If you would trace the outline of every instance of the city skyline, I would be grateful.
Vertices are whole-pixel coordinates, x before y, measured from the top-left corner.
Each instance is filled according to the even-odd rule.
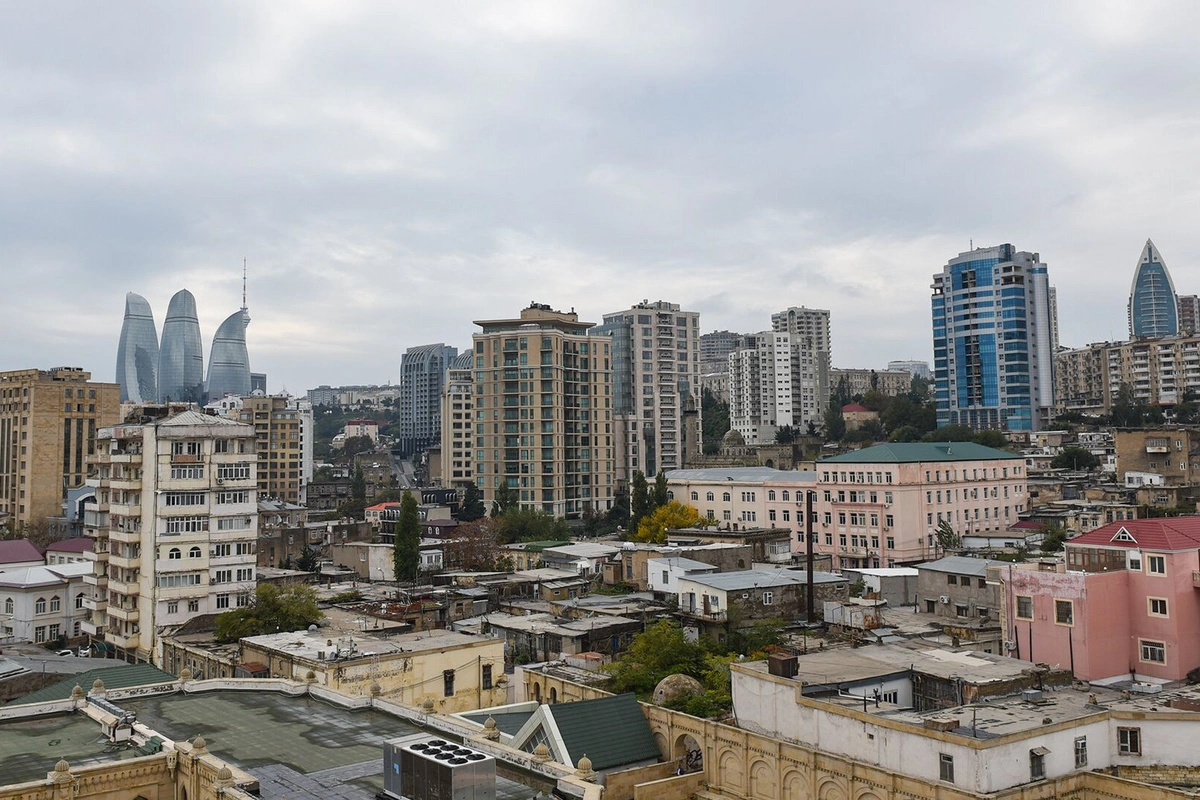
[[[1200,158],[1189,145],[1198,103],[1186,87],[1200,65],[1191,49],[1200,21],[1189,4],[1079,11],[1065,8],[876,9],[866,21],[852,9],[761,4],[753,9],[525,4],[498,9],[380,9],[352,4],[283,12],[216,4],[202,14],[162,8],[148,19],[118,7],[68,18],[32,8],[4,33],[7,119],[13,144],[0,158],[12,178],[0,192],[13,297],[1,328],[0,363],[16,368],[73,364],[111,381],[119,311],[128,291],[159,297],[184,284],[202,298],[200,328],[213,332],[238,300],[237,269],[246,257],[255,304],[254,367],[271,375],[271,391],[397,379],[403,348],[437,340],[465,347],[472,323],[534,300],[593,319],[648,297],[699,311],[702,330],[755,332],[777,308],[801,304],[832,311],[835,366],[883,368],[888,360],[933,359],[926,322],[928,275],[972,243],[1030,242],[1053,267],[1064,347],[1125,338],[1130,252],[1148,237],[1167,249],[1179,294],[1195,294],[1200,238],[1184,212],[1194,191],[1179,178]],[[43,313],[66,285],[90,300],[70,316]],[[978,48],[979,35],[1032,25],[1053,48],[1016,36]],[[162,32],[154,49],[135,46],[145,29]]]

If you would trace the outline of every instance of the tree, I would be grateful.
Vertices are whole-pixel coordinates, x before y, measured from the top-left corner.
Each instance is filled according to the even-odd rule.
[[[361,465],[356,465],[351,482],[351,497],[355,500],[363,501],[366,497],[366,483],[364,473]]]
[[[492,518],[494,532],[499,543],[506,544],[522,541],[565,541],[570,539],[570,529],[565,520],[535,509],[518,507],[511,509],[499,517]]]
[[[986,429],[978,432],[972,437],[972,441],[977,444],[998,449],[1005,449],[1008,445],[1008,440],[1001,431],[992,429]]]
[[[785,425],[778,428],[775,435],[775,442],[778,444],[791,444],[795,442],[799,434],[793,426],[789,425]]]
[[[314,588],[304,584],[280,585],[264,583],[258,585],[253,599],[250,605],[220,614],[216,619],[214,638],[221,643],[234,642],[244,637],[272,633],[302,630],[320,621],[323,616],[317,604],[317,597]]]
[[[626,654],[618,661],[604,667],[612,674],[613,689],[618,692],[632,691],[644,694],[651,692],[661,679],[672,674],[683,674],[698,679],[703,678],[707,665],[704,651],[700,644],[687,641],[682,629],[668,621],[660,621],[634,637]]]
[[[655,479],[655,485],[651,496],[652,504],[651,511],[667,504],[670,498],[670,493],[667,478],[664,472],[660,470]]]
[[[645,475],[640,471],[635,471],[632,479],[631,506],[628,531],[633,532],[637,530],[642,518],[652,511],[650,493]]]
[[[967,425],[947,425],[926,433],[922,440],[926,442],[968,442],[972,441],[975,435],[975,431]]]
[[[1088,450],[1078,446],[1066,446],[1051,461],[1051,469],[1065,469],[1091,471],[1100,466],[1100,459]]]
[[[640,542],[657,543],[666,542],[666,530],[695,527],[703,520],[695,509],[672,499],[642,519],[633,538]]]
[[[394,578],[397,582],[415,581],[419,573],[420,559],[420,526],[417,502],[411,493],[406,491],[402,500],[400,512],[394,528],[393,555]]]
[[[483,502],[481,493],[475,482],[467,485],[464,491],[462,504],[459,510],[458,519],[462,522],[470,522],[480,519],[486,515],[486,508]]]
[[[704,390],[701,397],[701,410],[703,449],[704,454],[715,454],[719,452],[724,435],[730,430],[729,404],[723,401],[716,395],[710,391]]]
[[[622,483],[618,485],[614,493],[613,503],[607,514],[607,520],[610,525],[619,526],[624,526],[628,524],[630,517],[630,498],[628,486]]]
[[[512,509],[517,506],[518,498],[516,491],[510,487],[505,482],[496,490],[491,511],[491,517],[500,517],[507,513]]]
[[[1130,428],[1141,427],[1144,407],[1136,398],[1132,386],[1128,383],[1121,383],[1110,409],[1110,418],[1113,426]]]
[[[841,406],[835,399],[830,404],[824,415],[824,438],[826,442],[834,442],[839,441],[845,436],[846,430],[846,426]]]
[[[961,548],[962,543],[961,538],[956,534],[948,519],[942,519],[938,524],[935,531],[935,535],[939,548],[944,552]]]
[[[453,538],[446,541],[444,556],[447,567],[471,571],[489,571],[495,569],[498,560],[499,550],[495,528],[496,521],[485,517],[477,520],[462,523],[454,529]]]
[[[1061,552],[1064,548],[1064,544],[1067,539],[1067,532],[1062,526],[1054,523],[1047,522],[1042,524],[1040,530],[1043,535],[1041,546],[1042,553],[1052,553]]]
[[[831,404],[836,406],[839,409],[853,401],[852,394],[850,390],[849,384],[845,376],[841,376],[831,396]]]
[[[306,542],[296,562],[296,568],[301,571],[314,573],[319,571],[319,562],[317,552]]]

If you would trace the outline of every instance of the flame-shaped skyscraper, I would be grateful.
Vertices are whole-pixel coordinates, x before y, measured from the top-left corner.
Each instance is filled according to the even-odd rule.
[[[204,383],[203,350],[195,300],[190,291],[185,289],[179,291],[171,298],[162,330],[158,376],[158,395],[160,401],[203,402]]]
[[[157,401],[157,373],[159,366],[159,343],[151,308],[147,300],[138,294],[130,292],[126,297],[125,312],[118,345],[116,369],[116,381],[120,386],[120,401],[138,403]]]

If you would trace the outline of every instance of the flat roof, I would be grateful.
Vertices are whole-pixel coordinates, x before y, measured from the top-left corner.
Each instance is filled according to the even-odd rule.
[[[680,579],[722,590],[736,590],[779,586],[808,584],[807,573],[802,571],[787,569],[775,570],[745,570],[732,572],[687,576]],[[848,582],[845,577],[831,573],[813,571],[813,584]]]
[[[327,641],[332,638],[335,646],[346,647],[352,637],[356,650],[352,658],[362,658],[374,655],[421,652],[479,644],[489,641],[479,637],[448,630],[437,630],[398,634],[383,638],[375,637],[365,633],[342,633],[332,636],[326,628],[313,631],[284,632],[243,638],[241,643],[258,648],[276,651],[312,660],[318,660],[318,651],[328,651]]]
[[[686,570],[694,570],[713,571],[717,570],[717,567],[706,563],[697,561],[681,556],[664,556],[664,557],[648,559],[648,565],[654,565],[661,569],[664,565],[669,567],[673,567]]]
[[[109,743],[94,720],[82,714],[62,714],[50,716],[16,720],[0,723],[0,785],[45,779],[48,772],[52,771],[58,759],[65,758],[73,768],[91,764],[115,761],[137,755],[134,748],[106,752]]]
[[[797,484],[815,483],[817,478],[816,470],[781,470],[768,467],[729,467],[725,468],[705,468],[670,470],[665,473],[669,481],[722,482],[760,483],[775,482]]]
[[[947,556],[937,560],[919,564],[915,569],[944,573],[962,574],[980,577],[985,577],[988,566],[1003,566],[1009,563],[1004,561],[958,556]]]

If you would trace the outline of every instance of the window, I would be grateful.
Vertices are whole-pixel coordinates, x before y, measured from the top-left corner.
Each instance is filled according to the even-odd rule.
[[[762,599],[763,605],[766,606],[773,605],[773,592],[763,592]]]
[[[188,506],[204,505],[206,501],[206,494],[199,492],[174,492],[166,494],[165,499],[165,505],[169,507]]]
[[[1160,555],[1150,555],[1146,557],[1147,569],[1150,574],[1166,575],[1165,562],[1165,557]]]
[[[714,500],[714,493],[712,492],[707,492],[706,495],[706,500],[710,502]]]
[[[233,573],[231,569],[223,569],[221,570],[215,570],[214,577],[212,583],[215,584],[226,583],[231,582]]]
[[[1016,616],[1021,619],[1033,619],[1033,605],[1031,596],[1020,596],[1018,595],[1016,599],[1017,606],[1016,611]]]
[[[691,499],[694,501],[698,501],[699,497],[699,496],[698,492],[693,491],[692,493],[691,491]]]
[[[941,781],[952,783],[954,782],[954,763],[953,756],[942,752],[939,756],[939,777]]]
[[[170,548],[168,552],[168,560],[180,560],[182,557],[182,552],[180,548]]]
[[[236,596],[236,606],[240,608],[248,607],[250,603],[250,595],[247,593],[241,593]]]
[[[61,627],[59,624],[49,625],[48,634],[48,639],[52,641],[60,639],[61,635]]]
[[[10,597],[5,599],[4,608],[5,613],[10,615],[14,613],[14,600]]]
[[[84,606],[84,602],[85,594],[81,592],[76,595],[75,600],[75,609],[82,609]]]
[[[1167,600],[1164,598],[1149,598],[1149,612],[1151,615],[1162,616],[1168,616],[1168,609]]]
[[[197,573],[182,573],[178,574],[159,574],[157,581],[158,588],[175,588],[187,586],[197,586],[202,584],[201,574]]]
[[[669,574],[668,570],[662,570],[662,578],[661,580],[663,584],[667,584],[669,581]]]
[[[188,558],[193,559],[202,557],[202,549],[198,546],[194,546],[189,549]]]
[[[1056,624],[1067,625],[1073,625],[1073,602],[1068,600],[1055,600],[1055,618]]]
[[[1141,661],[1160,664],[1165,664],[1165,644],[1162,642],[1146,640],[1140,640],[1141,652]]]
[[[173,480],[198,480],[204,478],[204,467],[201,465],[185,465],[183,466],[172,466],[170,470],[170,478]]]
[[[444,696],[447,697],[452,697],[454,694],[454,689],[455,671],[452,669],[443,670]]]
[[[1043,747],[1040,747],[1030,750],[1030,777],[1032,781],[1042,780],[1045,776],[1045,754],[1050,751]]]
[[[937,601],[932,599],[928,599],[925,601],[926,609],[926,613],[936,613],[936,607]]]
[[[57,596],[53,596],[49,602],[49,610],[52,612],[57,612],[61,611],[61,599]],[[56,636],[51,638],[57,638]]]
[[[199,610],[199,600],[189,600],[187,608],[189,613],[197,613]]]
[[[178,601],[171,601],[167,603],[167,614],[174,614],[178,613],[179,607]]]
[[[232,552],[232,545],[229,543],[214,544],[211,551],[212,557],[217,558],[230,556]]]
[[[245,462],[240,464],[223,464],[218,466],[217,471],[217,476],[218,480],[242,480],[250,478],[250,466]]]
[[[1076,737],[1074,740],[1074,761],[1076,769],[1086,767],[1088,761],[1087,752],[1087,739],[1085,735],[1084,737]]]
[[[166,534],[174,534],[194,532],[202,532],[207,530],[207,518],[200,516],[187,516],[183,517],[174,517],[166,520]]]
[[[965,605],[955,605],[955,615],[958,617],[966,617],[968,614],[968,607]]]
[[[35,614],[42,614],[46,612],[46,602],[45,598],[38,597],[35,602]]]
[[[731,500],[731,496],[729,492],[725,492],[724,494],[723,492],[723,501],[726,502],[730,502]]]
[[[216,598],[216,607],[219,609],[227,609],[230,605],[230,594],[218,594]]]
[[[239,582],[246,581],[252,581],[254,578],[252,568],[245,568],[243,569],[238,569],[236,573],[236,578]]]
[[[950,574],[952,575],[947,575],[947,585],[957,585],[958,579],[956,575]]]
[[[492,665],[486,664],[482,666],[482,674],[481,678],[482,684],[482,689],[487,690],[493,688],[492,669]]]
[[[46,642],[46,626],[39,626],[35,628],[35,643],[41,644]]]
[[[216,504],[242,504],[250,502],[250,492],[244,491],[224,491],[216,493]]]
[[[219,518],[217,521],[217,531],[240,530],[244,530],[251,527],[251,518],[239,516],[237,517],[231,517]]]
[[[987,583],[985,578],[977,578],[977,587],[982,589],[987,587]]]
[[[1118,739],[1118,752],[1122,755],[1141,755],[1141,751],[1140,728],[1132,727],[1120,727],[1117,729]]]

